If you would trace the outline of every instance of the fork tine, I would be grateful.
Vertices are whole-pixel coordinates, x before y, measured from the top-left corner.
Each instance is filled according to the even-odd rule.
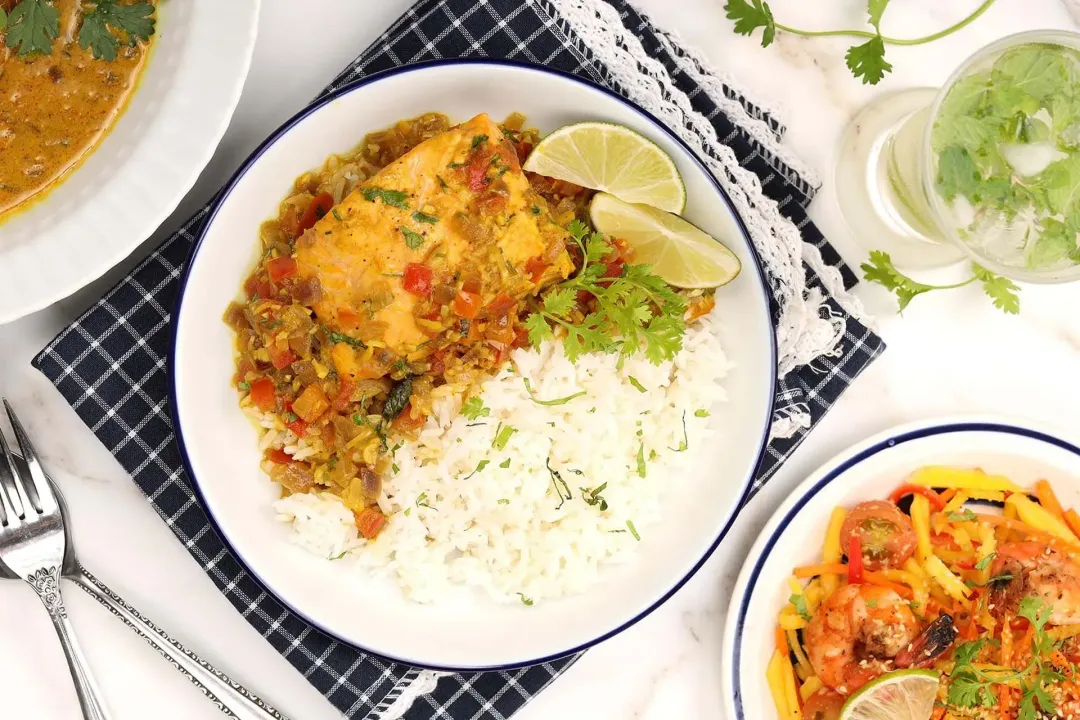
[[[0,460],[0,507],[3,511],[3,520],[5,524],[18,524],[19,517],[24,515],[24,508],[21,501],[21,496],[17,489],[17,481],[18,473],[4,433],[0,429],[0,452],[3,456]]]
[[[17,416],[8,401],[4,398],[3,402],[13,429],[24,460],[29,471],[31,483],[26,483],[25,479],[16,475],[16,485],[22,485],[28,494],[32,493],[31,501],[37,500],[33,504],[43,515],[57,512],[57,502],[38,459],[32,444]]]

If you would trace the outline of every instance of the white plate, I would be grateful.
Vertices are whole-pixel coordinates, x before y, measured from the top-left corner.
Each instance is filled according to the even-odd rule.
[[[246,78],[255,41],[260,0],[166,0],[159,4],[156,44],[129,107],[96,150],[44,198],[0,223],[0,324],[22,317],[69,295],[102,275],[147,239],[178,205],[211,157],[232,116]]]
[[[1039,479],[1048,479],[1065,506],[1080,506],[1080,447],[1045,430],[984,418],[961,418],[906,425],[875,436],[837,456],[805,480],[776,511],[755,543],[739,576],[729,608],[723,643],[723,680],[727,717],[733,720],[770,720],[777,715],[764,675],[774,648],[773,640],[776,616],[791,595],[786,582],[794,567],[820,561],[821,546],[833,508],[886,497],[912,471],[928,464],[978,467],[1008,476],[1022,486],[1029,486]]]
[[[691,153],[656,121],[609,91],[541,68],[487,61],[451,61],[412,67],[371,78],[296,116],[257,150],[228,187],[195,250],[174,317],[170,403],[188,470],[222,535],[265,586],[289,606],[334,637],[384,656],[434,668],[486,668],[526,664],[571,653],[621,630],[650,611],[677,589],[713,550],[743,500],[763,446],[771,416],[776,362],[765,284],[743,228],[717,185]],[[233,335],[220,318],[258,256],[258,224],[274,215],[296,176],[322,163],[329,154],[350,149],[367,133],[428,111],[442,111],[458,122],[484,111],[499,119],[518,110],[545,133],[573,121],[602,120],[628,125],[654,140],[674,158],[687,183],[689,219],[726,242],[739,256],[745,269],[741,277],[718,292],[724,347],[736,366],[726,382],[731,402],[713,409],[728,431],[716,439],[699,473],[668,495],[665,521],[644,540],[636,563],[605,570],[602,582],[586,594],[534,606],[498,605],[482,599],[468,607],[424,606],[404,599],[395,586],[344,571],[342,566],[308,554],[289,542],[287,528],[275,521],[271,505],[278,491],[260,470],[255,430],[240,410],[230,379],[234,370]]]

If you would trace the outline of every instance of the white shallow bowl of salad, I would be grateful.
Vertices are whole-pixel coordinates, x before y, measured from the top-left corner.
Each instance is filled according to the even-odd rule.
[[[369,78],[341,90],[291,119],[257,150],[225,188],[202,237],[196,242],[174,315],[174,340],[170,357],[171,407],[186,469],[220,534],[258,580],[292,610],[337,639],[387,658],[436,669],[497,669],[538,663],[578,652],[628,627],[663,603],[695,573],[718,545],[747,496],[768,436],[775,390],[776,356],[768,288],[745,229],[720,186],[689,148],[652,116],[610,91],[561,73],[516,63],[478,60],[439,62],[409,67]],[[407,599],[395,584],[315,556],[290,541],[290,528],[278,520],[272,505],[281,493],[262,471],[255,429],[240,408],[234,386],[234,333],[221,319],[257,258],[259,224],[272,217],[298,175],[322,164],[328,155],[348,151],[368,133],[432,110],[460,123],[482,112],[498,120],[518,111],[543,133],[578,121],[597,120],[625,125],[653,140],[674,160],[686,185],[686,218],[725,243],[741,259],[743,274],[717,292],[716,327],[731,370],[723,382],[728,400],[710,408],[709,433],[692,468],[663,497],[662,516],[643,536],[632,562],[603,567],[598,580],[582,593],[542,602],[494,602],[481,595],[461,604],[419,603]]]
[[[1047,480],[1065,508],[1080,506],[1080,438],[1065,439],[1057,430],[986,417],[959,417],[907,424],[879,434],[837,455],[802,482],[772,516],[753,546],[737,580],[730,606],[723,639],[724,699],[728,717],[737,720],[768,720],[779,716],[765,674],[775,647],[774,635],[778,615],[793,593],[787,582],[795,567],[822,562],[822,544],[834,507],[849,508],[868,500],[885,500],[914,471],[930,465],[981,469],[990,474],[1003,475],[1022,487],[1030,487],[1039,479]]]

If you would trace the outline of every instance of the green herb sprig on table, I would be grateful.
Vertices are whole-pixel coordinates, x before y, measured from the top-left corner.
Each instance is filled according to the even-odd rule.
[[[768,47],[775,39],[777,31],[806,36],[848,36],[868,39],[865,43],[851,47],[846,54],[846,63],[854,76],[869,84],[877,84],[893,67],[885,58],[885,45],[918,45],[934,41],[956,32],[971,23],[987,10],[995,0],[986,0],[971,14],[957,23],[941,31],[921,38],[901,39],[884,36],[881,32],[880,23],[889,0],[868,0],[867,6],[869,23],[874,31],[858,30],[809,31],[794,28],[776,22],[769,4],[763,0],[727,0],[724,6],[728,18],[735,21],[734,31],[738,34],[750,36],[759,28],[763,29],[761,43],[763,47]]]
[[[670,359],[681,349],[685,328],[686,301],[645,265],[626,265],[620,277],[606,278],[607,266],[602,260],[614,250],[600,233],[591,233],[586,225],[576,220],[569,227],[571,238],[580,250],[583,264],[577,274],[553,287],[544,297],[538,310],[529,315],[524,324],[531,344],[536,346],[553,337],[552,324],[565,330],[564,350],[571,363],[583,354],[592,352],[619,353],[627,357],[643,350],[650,362],[657,364]],[[579,320],[573,320],[579,291],[595,298],[595,309]]]
[[[155,31],[154,6],[146,2],[123,4],[115,0],[95,0],[81,5],[82,17],[77,39],[80,46],[92,53],[94,57],[108,61],[115,60],[121,42],[131,45],[140,40],[148,41]],[[0,7],[0,31],[4,31],[4,43],[22,56],[34,54],[51,54],[54,41],[59,36],[59,13],[51,0],[20,0],[7,15]]]
[[[898,310],[902,313],[914,298],[929,291],[959,288],[977,282],[981,283],[984,291],[991,299],[995,307],[1009,314],[1018,314],[1020,305],[1019,288],[1009,280],[993,273],[978,265],[973,265],[973,275],[965,281],[948,285],[930,285],[916,281],[898,271],[893,264],[889,254],[883,251],[877,250],[870,252],[870,262],[860,266],[867,281],[878,283],[896,295],[898,302]]]

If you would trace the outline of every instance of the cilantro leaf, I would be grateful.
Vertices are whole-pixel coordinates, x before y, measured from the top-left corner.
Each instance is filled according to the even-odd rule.
[[[956,647],[953,654],[953,658],[957,667],[974,663],[982,649],[989,643],[984,637],[976,640],[964,643]]]
[[[734,31],[738,34],[749,36],[759,27],[764,28],[761,45],[766,48],[774,41],[776,30],[775,22],[769,5],[761,0],[727,0],[724,6],[727,18],[735,21]]]
[[[801,618],[807,621],[811,621],[811,616],[808,609],[807,601],[805,595],[800,593],[798,594],[792,594],[789,598],[789,602],[794,606],[797,613]]]
[[[974,276],[982,285],[985,292],[992,300],[995,307],[1009,314],[1018,314],[1020,309],[1019,288],[1011,281],[995,274],[978,265],[973,265]]]
[[[548,324],[543,315],[539,313],[531,313],[525,320],[523,326],[527,331],[530,344],[534,347],[540,346],[544,341],[552,338],[553,334],[551,328]]]
[[[850,47],[845,56],[846,63],[855,77],[861,78],[864,84],[877,84],[884,76],[888,72],[892,71],[892,65],[884,59],[885,51],[884,42],[879,34],[862,45]]]
[[[382,200],[384,204],[401,209],[408,209],[407,201],[408,193],[401,191],[383,189],[371,187],[361,189],[361,194],[368,202],[374,202],[378,199]]]
[[[870,252],[870,263],[863,263],[860,267],[864,274],[864,278],[869,282],[875,282],[896,294],[898,301],[898,309],[901,313],[916,296],[934,289],[932,286],[917,282],[899,272],[894,266],[887,252],[876,250]]]
[[[868,10],[869,22],[876,29],[880,31],[880,24],[882,16],[890,0],[868,0]]]
[[[1020,617],[1027,619],[1034,627],[1037,634],[1042,631],[1049,619],[1052,610],[1053,609],[1040,599],[1032,596],[1026,596],[1020,601],[1017,613]]]
[[[133,44],[136,40],[149,40],[155,31],[154,6],[145,2],[127,5],[123,5],[111,0],[96,0],[93,9],[84,14],[78,37],[79,45],[84,49],[90,50],[94,57],[110,61],[116,58],[121,39]]]
[[[3,7],[0,7],[0,32],[6,27],[7,21],[7,14]]]
[[[974,520],[976,516],[970,509],[964,508],[962,512],[953,512],[948,515],[948,520],[955,522],[961,522]]]
[[[421,247],[425,241],[424,236],[406,227],[403,226],[399,228],[403,235],[404,235],[406,244],[410,249],[415,250]]]
[[[484,406],[482,399],[478,396],[474,395],[466,400],[462,406],[461,413],[468,419],[474,421],[482,417],[486,417],[490,415],[490,409]]]
[[[35,53],[49,54],[52,50],[52,40],[59,35],[59,11],[47,0],[21,0],[10,12],[7,17],[7,26],[5,32],[5,42],[8,47],[16,50],[21,57]]]
[[[543,302],[543,307],[544,311],[556,316],[562,317],[570,313],[575,304],[575,295],[574,291],[568,288],[556,288],[545,296]]]
[[[977,562],[974,567],[977,570],[981,571],[987,569],[993,561],[997,554],[996,552],[992,552]]]

